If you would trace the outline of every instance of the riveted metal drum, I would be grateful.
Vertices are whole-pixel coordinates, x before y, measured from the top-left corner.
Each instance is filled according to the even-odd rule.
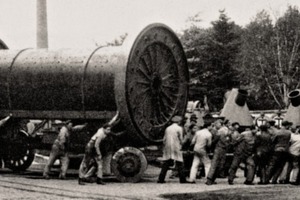
[[[113,68],[122,65],[121,61],[114,63],[114,60],[107,62],[110,56],[103,54],[99,55],[99,51],[88,51],[60,50],[56,51],[46,50],[25,49],[20,51],[5,51],[0,53],[0,87],[2,94],[0,104],[0,109],[12,111],[14,115],[18,117],[41,118],[68,118],[72,119],[77,118],[101,118],[104,111],[115,111],[117,110],[114,98],[114,75]]]
[[[164,129],[174,115],[184,115],[187,101],[189,77],[186,58],[181,44],[175,33],[165,25],[159,24],[152,24],[144,29],[137,37],[128,51],[123,47],[102,47],[92,50],[68,50],[26,49],[18,51],[8,50],[0,51],[0,115],[5,116],[11,112],[14,117],[35,119],[39,118],[48,119],[106,119],[113,116],[117,110],[120,111],[121,120],[129,136],[129,140],[137,146],[153,143],[158,143],[162,141]]]

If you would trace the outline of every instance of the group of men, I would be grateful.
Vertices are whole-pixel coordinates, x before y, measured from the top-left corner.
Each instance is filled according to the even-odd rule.
[[[259,184],[267,184],[288,183],[298,185],[299,181],[300,141],[299,127],[293,127],[291,122],[285,121],[281,122],[281,127],[275,126],[275,120],[268,121],[260,126],[242,127],[236,122],[231,123],[228,119],[215,119],[211,118],[205,119],[203,127],[197,127],[196,123],[192,123],[186,128],[183,127],[184,120],[179,116],[175,116],[172,120],[172,124],[166,128],[164,137],[163,162],[162,168],[157,183],[165,183],[165,179],[167,171],[173,164],[178,171],[180,183],[195,183],[199,167],[202,166],[205,170],[206,185],[216,184],[216,178],[221,177],[228,176],[228,184],[232,185],[236,176],[236,172],[243,162],[246,180],[243,184],[252,185],[256,174],[260,179]],[[193,160],[188,179],[184,173],[184,156],[182,147],[186,145],[187,142],[193,152]],[[231,161],[229,169],[225,168],[225,162]],[[226,159],[229,153],[233,154],[232,159]]]
[[[281,122],[281,127],[275,126],[275,120],[266,121],[258,126],[242,127],[236,122],[231,123],[229,120],[217,119],[210,117],[204,119],[204,126],[198,127],[194,116],[191,116],[189,127],[183,127],[184,119],[180,116],[173,116],[171,123],[165,130],[163,141],[164,146],[163,151],[163,164],[157,183],[165,183],[166,172],[174,165],[178,172],[180,183],[196,183],[196,179],[200,165],[205,170],[206,185],[216,184],[217,177],[224,177],[228,176],[228,183],[232,185],[238,169],[243,162],[246,180],[243,184],[253,184],[255,174],[261,178],[258,184],[277,184],[278,182],[282,184],[288,183],[296,185],[300,184],[299,177],[300,151],[300,131],[299,127],[294,127],[291,122],[285,121]],[[118,113],[113,119],[102,127],[94,134],[86,146],[85,150],[85,154],[79,169],[79,184],[83,185],[87,182],[97,182],[97,184],[104,184],[103,180],[102,163],[103,157],[100,149],[101,143],[111,133],[111,127],[119,120]],[[73,126],[72,121],[68,120],[63,125],[52,147],[48,162],[45,167],[43,175],[45,179],[49,179],[49,172],[56,159],[59,159],[61,164],[60,179],[65,179],[69,161],[68,151],[71,132],[83,130],[88,124]],[[193,159],[190,170],[188,179],[184,170],[185,166],[183,153],[184,148],[193,152]],[[229,152],[233,154],[229,170],[225,168],[226,159]],[[0,126],[6,122],[12,115],[0,121]],[[96,180],[91,179],[96,176]]]
[[[85,185],[85,182],[94,182],[94,178],[96,175],[96,183],[99,184],[104,185],[103,179],[103,172],[102,168],[103,164],[103,157],[100,148],[105,138],[112,133],[111,130],[111,126],[119,120],[119,113],[117,112],[113,119],[108,123],[103,125],[91,138],[87,144],[85,148],[85,154],[79,168],[79,177],[78,181],[79,185]],[[49,173],[55,161],[59,158],[61,166],[59,177],[61,179],[66,179],[66,175],[69,164],[69,149],[70,136],[71,132],[81,131],[86,128],[87,124],[73,126],[72,120],[66,120],[63,124],[56,139],[53,144],[50,154],[49,159],[44,169],[43,176],[45,179],[49,179]]]

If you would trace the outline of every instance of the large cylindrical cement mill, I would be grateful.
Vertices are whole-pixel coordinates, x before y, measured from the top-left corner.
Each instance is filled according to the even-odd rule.
[[[107,120],[113,117],[118,110],[120,114],[120,121],[126,135],[126,144],[135,147],[161,143],[164,134],[164,130],[174,115],[184,115],[187,102],[189,77],[186,58],[181,44],[175,33],[169,28],[162,24],[152,24],[145,28],[136,38],[129,49],[121,47],[101,47],[91,50],[74,50],[66,49],[56,50],[40,49],[0,50],[0,88],[2,92],[0,96],[0,118],[12,113],[15,119],[83,119],[87,121]],[[10,154],[7,158],[14,168],[21,169],[28,165],[29,152],[27,146],[21,145],[18,151],[9,150]],[[5,129],[5,140],[11,142],[19,133],[14,123]],[[121,158],[127,164],[136,165],[135,170],[139,171],[138,156],[133,156],[129,153],[128,159]],[[3,42],[3,49],[7,46]],[[131,177],[133,173],[128,173]]]

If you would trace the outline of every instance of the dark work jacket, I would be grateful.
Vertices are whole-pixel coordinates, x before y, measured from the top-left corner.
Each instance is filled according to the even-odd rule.
[[[274,135],[273,139],[274,151],[279,151],[288,152],[290,137],[291,139],[291,131],[284,129],[286,128],[282,128]]]
[[[253,135],[251,131],[246,131],[242,133],[241,134],[237,140],[233,141],[234,150],[234,154],[237,155],[242,155],[249,156],[253,154],[254,152],[255,139],[255,135]]]
[[[231,142],[231,138],[230,136],[226,136],[223,134],[219,135],[215,135],[215,137],[216,137],[214,142],[216,142],[215,150],[223,150],[227,151],[229,147]]]
[[[255,141],[255,148],[256,154],[260,155],[265,154],[267,154],[271,152],[272,150],[272,142],[271,135],[268,133],[262,133],[261,135],[257,135]]]
[[[215,129],[214,129],[210,130],[210,131],[212,135],[212,141],[211,145],[209,149],[209,152],[214,152],[214,150],[219,139],[219,135],[216,133],[219,132]]]

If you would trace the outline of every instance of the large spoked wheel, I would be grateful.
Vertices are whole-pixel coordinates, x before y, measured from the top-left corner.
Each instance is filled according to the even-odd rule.
[[[124,182],[136,182],[140,181],[141,177],[144,173],[147,167],[147,161],[144,155],[140,150],[133,147],[124,147],[119,150],[113,155],[111,163],[111,167],[113,172],[116,176],[119,181]]]
[[[32,163],[34,159],[35,154],[35,150],[30,147],[29,141],[29,137],[26,132],[23,131],[19,131],[12,140],[8,146],[7,154],[4,159],[4,160],[6,167],[14,171],[23,171],[27,169]]]
[[[137,132],[142,139],[139,141],[146,141],[149,143],[161,143],[164,131],[173,116],[178,115],[183,116],[185,112],[187,102],[189,75],[186,58],[181,44],[175,33],[170,29],[164,25],[160,24],[154,24],[145,28],[136,39],[131,49],[129,57],[125,76],[125,83],[117,80],[124,80],[122,77],[116,80],[117,89],[121,95],[125,94],[125,98],[120,98],[118,108],[121,112],[122,118],[125,123],[128,132]]]

